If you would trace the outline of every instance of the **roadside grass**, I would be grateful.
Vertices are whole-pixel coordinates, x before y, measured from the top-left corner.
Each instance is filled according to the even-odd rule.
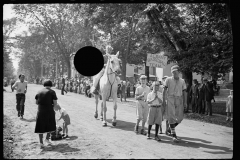
[[[12,152],[13,154],[13,146],[14,148],[13,142],[14,138],[13,140],[12,129],[12,123],[10,119],[5,115],[4,114],[3,129],[3,153],[4,159],[10,159],[14,158]]]

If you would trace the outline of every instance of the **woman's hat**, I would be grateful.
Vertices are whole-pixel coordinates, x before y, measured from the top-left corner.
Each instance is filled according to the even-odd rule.
[[[180,70],[179,69],[179,66],[177,65],[175,65],[171,67],[171,72],[176,71]]]

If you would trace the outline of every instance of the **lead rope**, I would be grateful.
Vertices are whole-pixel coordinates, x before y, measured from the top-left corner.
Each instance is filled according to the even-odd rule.
[[[108,76],[108,80],[111,86],[110,93],[109,98],[108,96],[108,100],[111,96],[112,86],[113,85],[116,79],[116,74],[114,80],[114,81],[111,85],[108,75],[107,78]],[[113,71],[111,74],[114,73]],[[110,69],[112,70],[111,67]]]

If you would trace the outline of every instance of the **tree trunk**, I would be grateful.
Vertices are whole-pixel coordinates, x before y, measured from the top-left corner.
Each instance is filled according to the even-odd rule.
[[[192,72],[188,72],[190,71],[186,72],[182,72],[182,77],[185,81],[186,84],[186,81],[189,85],[190,83],[190,86],[192,86],[193,76],[192,77]]]
[[[71,60],[67,61],[66,65],[67,64],[68,79],[69,78],[71,78],[71,66],[70,61]]]
[[[64,68],[64,63],[62,63],[62,73],[61,71],[62,77],[64,75],[64,71],[65,67]]]
[[[126,78],[126,61],[125,56],[122,60],[122,80],[124,80],[125,82]]]
[[[149,66],[146,66],[146,60],[145,62],[145,74],[147,77],[147,81],[148,83],[150,79],[149,76]]]

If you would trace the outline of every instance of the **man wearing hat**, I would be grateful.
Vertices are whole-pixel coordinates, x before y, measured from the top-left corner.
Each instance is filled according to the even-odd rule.
[[[166,106],[166,111],[167,119],[170,125],[170,129],[172,134],[173,142],[177,142],[180,140],[177,136],[175,131],[175,127],[183,120],[184,106],[186,106],[185,98],[186,94],[185,92],[186,88],[186,86],[185,81],[181,78],[179,76],[179,66],[177,65],[175,65],[171,67],[171,70],[172,76],[167,78],[165,82],[165,86],[163,92],[163,106]],[[166,104],[166,99],[167,101],[167,107]],[[167,93],[167,98],[166,96]]]
[[[136,125],[134,129],[135,133],[138,133],[139,124],[142,119],[142,128],[140,133],[144,135],[148,134],[146,133],[144,128],[148,113],[148,107],[149,109],[147,102],[146,103],[148,93],[150,92],[150,88],[146,85],[146,81],[147,77],[144,75],[143,74],[140,78],[140,81],[141,85],[136,88],[135,97],[137,101],[136,104],[136,109],[137,121]]]
[[[162,101],[162,94],[159,90],[160,83],[158,82],[153,82],[152,87],[153,87],[153,91],[148,94],[147,98],[147,102],[149,105],[149,110],[147,119],[148,125],[148,131],[147,138],[150,139],[150,132],[153,124],[155,124],[155,140],[160,141],[162,140],[158,137],[158,130],[160,125],[161,127],[162,121]]]
[[[195,80],[194,78],[193,83],[190,89],[189,93],[190,97],[189,97],[191,101],[192,114],[193,113],[199,112],[198,111],[198,102],[197,104],[198,100],[199,91],[198,88],[198,82],[196,78]]]

